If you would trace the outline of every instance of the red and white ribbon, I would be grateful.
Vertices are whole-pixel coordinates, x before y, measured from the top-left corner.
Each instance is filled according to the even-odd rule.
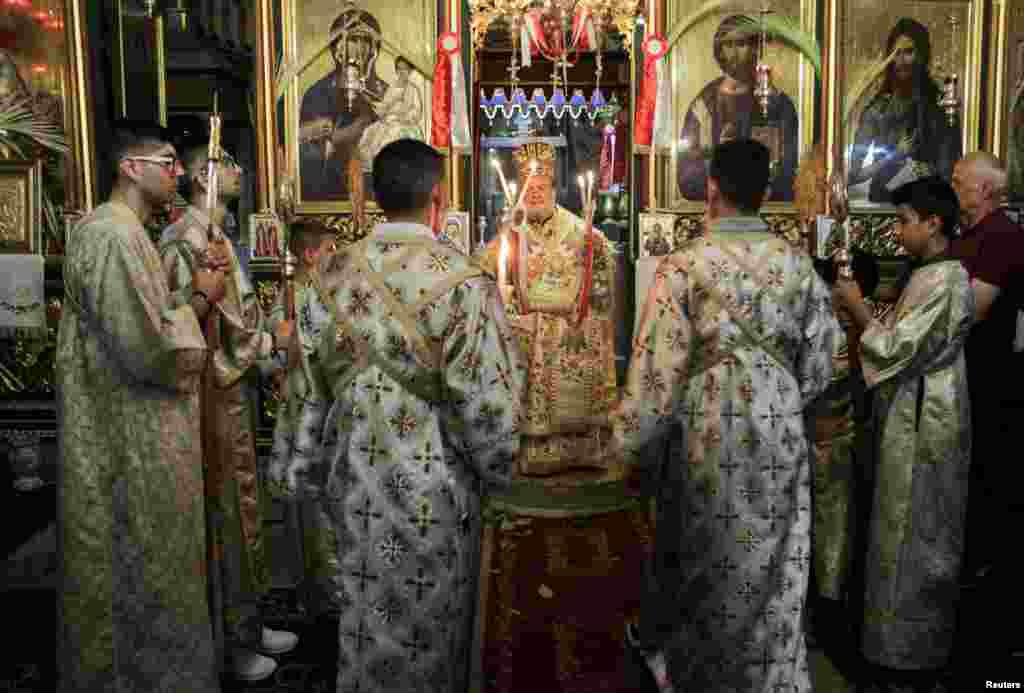
[[[667,73],[667,61],[668,41],[659,34],[655,33],[647,36],[642,45],[644,56],[644,66],[638,105],[635,114],[634,133],[637,146],[647,146],[666,147],[671,146],[672,138],[670,119],[671,96],[670,83]]]
[[[445,32],[439,37],[433,81],[431,140],[431,145],[438,148],[446,148],[450,145],[453,151],[466,152],[471,147],[465,80],[461,59],[461,49],[458,37],[454,32]]]

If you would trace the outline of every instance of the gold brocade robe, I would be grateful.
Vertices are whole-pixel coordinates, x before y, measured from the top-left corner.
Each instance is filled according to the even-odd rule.
[[[59,621],[57,637],[59,690],[71,693],[214,693],[218,690],[207,604],[203,483],[199,439],[199,379],[206,356],[204,339],[185,292],[171,293],[161,273],[159,253],[134,212],[120,203],[105,203],[87,215],[70,235],[64,262],[65,307],[60,323],[55,364],[60,455],[57,523],[60,584],[57,594]]]
[[[201,406],[209,555],[214,635],[222,655],[226,641],[259,643],[259,600],[269,587],[263,542],[262,515],[255,448],[255,403],[242,377],[248,369],[272,354],[273,337],[264,330],[263,317],[251,285],[242,271],[232,248],[232,272],[228,275],[225,296],[208,314],[204,327],[209,353],[201,390]],[[207,216],[195,207],[189,207],[183,217],[164,231],[161,241],[161,255],[172,291],[190,286],[192,277],[207,249]]]
[[[871,321],[861,338],[859,352],[867,386],[874,389],[874,485],[865,570],[865,611],[862,652],[869,661],[894,669],[936,669],[945,664],[951,650],[954,633],[971,449],[970,409],[963,347],[975,315],[975,302],[966,271],[958,261],[939,259],[915,270],[887,322]]]
[[[528,369],[519,471],[523,476],[546,476],[581,467],[605,467],[610,434],[607,416],[617,398],[613,326],[614,246],[598,229],[594,229],[592,282],[589,313],[579,322],[577,318],[584,285],[584,265],[587,243],[583,220],[559,206],[546,222],[530,225],[526,248],[520,247],[516,232],[510,232],[507,275],[514,288],[501,288],[510,325],[519,338]],[[479,255],[481,268],[497,276],[500,237],[492,241]]]

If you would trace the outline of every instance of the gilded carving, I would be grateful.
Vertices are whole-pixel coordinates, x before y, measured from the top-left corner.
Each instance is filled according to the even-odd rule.
[[[27,234],[25,208],[25,180],[10,179],[8,180],[0,180],[0,243],[19,243],[27,241]]]
[[[381,212],[367,212],[366,217],[366,223],[360,226],[350,214],[334,215],[322,215],[317,217],[328,227],[335,230],[337,242],[339,247],[355,243],[367,235],[374,226],[387,220]]]
[[[257,299],[264,314],[268,314],[277,299],[280,289],[280,282],[271,280],[256,280],[256,287]]]
[[[670,213],[641,214],[639,250],[641,257],[666,255],[678,250],[686,243],[702,235],[704,226],[703,211],[687,211]],[[880,257],[905,257],[907,253],[900,244],[895,225],[896,218],[894,213],[853,213],[849,217],[851,246],[868,254]],[[768,211],[761,216],[772,231],[796,246],[806,248],[806,239],[798,215],[791,213],[781,213]],[[836,233],[830,238],[827,253],[831,254],[837,250],[844,234]],[[664,230],[671,224],[671,234]]]

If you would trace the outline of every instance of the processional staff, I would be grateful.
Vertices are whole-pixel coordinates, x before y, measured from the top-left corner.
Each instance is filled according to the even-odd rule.
[[[227,239],[220,227],[214,221],[219,199],[219,165],[222,158],[221,133],[222,118],[219,112],[219,93],[214,91],[213,108],[209,118],[210,130],[207,161],[207,187],[206,208],[208,220],[207,238],[208,242],[208,254],[214,243],[223,245],[227,243]],[[225,271],[229,274],[234,270],[233,266],[229,266]]]

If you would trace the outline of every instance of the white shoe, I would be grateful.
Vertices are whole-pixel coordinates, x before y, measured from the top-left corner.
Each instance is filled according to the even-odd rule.
[[[263,627],[262,632],[262,640],[261,647],[263,651],[269,654],[278,655],[286,653],[295,649],[299,640],[298,636],[294,633],[287,631],[281,631]]]
[[[271,676],[278,666],[275,660],[247,649],[238,649],[233,651],[232,658],[233,672],[236,678],[249,682],[261,681]]]

